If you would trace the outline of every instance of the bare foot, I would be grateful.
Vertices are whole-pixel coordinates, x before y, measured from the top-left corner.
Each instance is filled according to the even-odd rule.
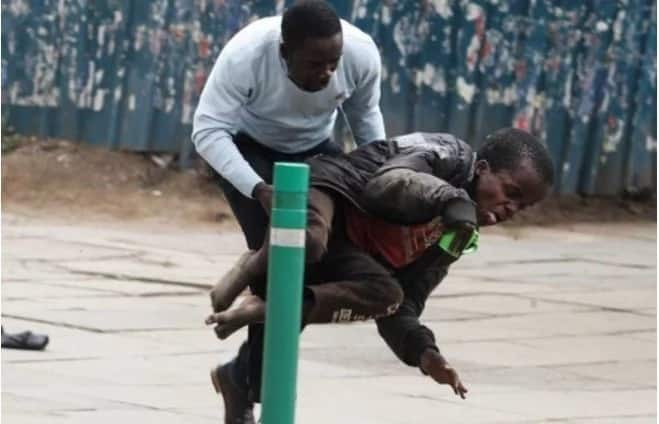
[[[265,302],[257,296],[253,295],[248,295],[239,306],[233,309],[222,312],[212,314],[206,318],[205,322],[207,325],[216,324],[215,331],[217,335],[220,339],[225,339],[239,329],[246,325],[256,323],[263,322],[265,318]]]
[[[211,291],[210,294],[212,307],[214,312],[221,312],[229,308],[237,296],[248,286],[249,280],[246,271],[245,265],[248,260],[255,252],[253,251],[248,251],[239,258],[237,262],[220,280]]]

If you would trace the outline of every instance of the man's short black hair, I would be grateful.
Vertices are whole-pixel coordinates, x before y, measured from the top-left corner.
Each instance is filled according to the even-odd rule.
[[[523,159],[529,159],[532,167],[540,178],[550,187],[554,181],[554,173],[552,160],[547,149],[536,137],[525,131],[514,128],[502,128],[487,136],[484,144],[478,149],[477,158],[486,160],[493,172],[500,170],[515,170]]]
[[[281,25],[282,37],[285,44],[294,48],[303,44],[304,41],[309,38],[326,38],[331,37],[341,32],[341,26],[340,19],[333,7],[328,2],[320,0],[302,0],[297,2],[286,10],[283,16]]]

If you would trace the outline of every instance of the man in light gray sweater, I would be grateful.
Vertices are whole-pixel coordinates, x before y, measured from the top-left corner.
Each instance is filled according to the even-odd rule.
[[[225,46],[216,62],[202,93],[194,118],[192,139],[198,152],[219,174],[219,183],[243,231],[249,248],[258,250],[264,242],[272,196],[273,163],[277,161],[302,161],[317,154],[338,154],[342,149],[329,139],[340,108],[344,111],[358,145],[385,139],[384,123],[379,106],[380,94],[380,59],[377,47],[369,36],[340,18],[328,3],[320,0],[306,0],[295,3],[280,17],[270,17],[255,21],[236,34]],[[212,371],[213,383],[225,398],[225,423],[253,423],[253,402],[258,401],[260,389],[263,325],[250,325],[248,341],[241,346],[238,356],[231,362]]]

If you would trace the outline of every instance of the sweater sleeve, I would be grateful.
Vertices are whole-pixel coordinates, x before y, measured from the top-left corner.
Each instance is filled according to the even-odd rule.
[[[236,131],[235,125],[240,110],[249,100],[252,93],[250,73],[241,71],[241,66],[237,67],[230,59],[231,53],[225,48],[216,62],[202,92],[198,106],[194,115],[193,124],[192,140],[198,153],[223,177],[227,180],[245,196],[251,197],[254,186],[263,179],[254,171],[241,154],[233,141],[233,136]],[[241,75],[240,79],[234,76]]]
[[[352,131],[357,145],[362,145],[373,141],[385,139],[384,119],[379,105],[381,93],[381,63],[378,49],[372,41],[361,51],[359,62],[359,78],[355,89],[349,98],[344,102],[342,107]]]

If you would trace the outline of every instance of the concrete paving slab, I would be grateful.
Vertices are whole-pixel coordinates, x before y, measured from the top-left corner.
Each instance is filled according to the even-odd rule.
[[[197,356],[189,355],[186,359],[178,356],[167,356],[145,355],[141,356],[125,357],[120,360],[115,360],[111,358],[71,360],[67,361],[58,361],[55,368],[52,362],[43,361],[20,364],[21,369],[26,368],[36,371],[47,372],[55,379],[76,378],[94,378],[96,381],[95,385],[147,385],[151,386],[196,383],[208,380],[205,366],[203,373],[191,372],[192,369],[196,370]],[[85,390],[89,390],[88,386]]]
[[[630,338],[643,340],[652,342],[656,344],[657,342],[657,334],[656,330],[648,330],[646,331],[641,330],[632,332],[626,334],[626,336]]]
[[[163,282],[172,282],[191,285],[202,284],[210,286],[234,264],[233,258],[223,263],[218,263],[218,267],[210,267],[205,263],[201,266],[188,266],[184,267],[174,264],[169,265],[148,263],[126,259],[118,259],[98,262],[94,261],[87,261],[65,262],[60,265],[69,273],[97,276],[105,276],[109,278],[136,280],[144,279]]]
[[[577,416],[579,420],[589,418],[617,418],[624,423],[624,416],[636,417],[641,416],[647,417],[656,415],[656,390],[618,390],[588,391],[577,388],[564,388],[560,390],[529,390],[519,391],[484,393],[473,401],[475,407],[494,408],[524,415],[532,422],[548,422],[574,419]]]
[[[187,308],[173,308],[167,311],[154,311],[150,314],[143,311],[137,311],[128,309],[106,310],[97,310],[78,307],[74,310],[46,310],[50,322],[95,332],[119,332],[135,330],[190,329],[197,328],[204,318],[200,320],[197,311],[192,311]],[[9,309],[6,313],[14,317],[26,317],[33,313],[38,307],[16,311]],[[177,317],[172,317],[172,313],[187,316],[184,321]]]
[[[436,422],[485,423],[494,420],[518,420],[524,418],[523,414],[505,411],[500,408],[475,408],[470,405],[471,401],[456,398],[448,387],[439,387],[427,381],[412,377],[388,377],[381,377],[350,379],[325,379],[318,381],[302,379],[299,383],[299,393],[298,422],[314,422],[329,423],[346,422],[393,423],[400,424],[414,422]],[[373,419],[375,415],[379,420]]]
[[[630,274],[627,270],[614,272],[594,272],[588,275],[582,274],[574,274],[562,273],[559,268],[555,274],[542,276],[538,276],[532,275],[524,277],[523,280],[526,284],[535,285],[537,284],[544,285],[548,284],[555,288],[567,293],[576,292],[581,292],[585,290],[599,291],[608,290],[617,290],[621,288],[623,283],[629,287],[629,282]],[[653,270],[640,270],[634,272],[634,288],[652,289],[656,287],[656,272]]]
[[[13,239],[20,237],[34,237],[69,242],[86,243],[104,247],[127,249],[134,249],[151,252],[186,252],[203,256],[207,255],[224,254],[238,255],[246,249],[243,235],[238,232],[214,227],[210,228],[187,227],[183,228],[161,227],[153,227],[143,223],[106,222],[101,226],[82,222],[78,225],[64,225],[49,223],[36,222],[30,219],[13,223],[8,223],[12,218],[3,213],[3,240],[9,242]]]
[[[7,280],[3,282],[3,292],[5,300],[27,300],[42,297],[49,299],[87,297],[146,297],[189,296],[198,296],[207,297],[207,290],[203,288],[192,287],[183,285],[126,280],[104,279],[99,278],[91,279],[79,276],[63,279],[34,280],[30,279],[16,280]]]
[[[374,323],[311,326],[302,334],[298,386],[298,422],[404,424],[420,422],[526,424],[552,422],[577,423],[639,423],[656,421],[656,242],[656,225],[634,225],[619,229],[584,227],[488,231],[480,253],[461,259],[427,303],[421,321],[435,331],[439,345],[471,390],[467,400],[458,399],[447,386],[440,386],[414,368],[401,364],[379,336]],[[206,229],[150,229],[112,227],[61,226],[4,218],[2,249],[3,253],[2,298],[3,327],[10,331],[33,330],[51,335],[51,343],[45,352],[2,350],[2,419],[15,424],[113,422],[203,423],[221,421],[222,404],[209,385],[208,369],[232,358],[246,335],[245,329],[224,342],[217,340],[202,320],[210,310],[205,285],[211,284],[245,248],[239,233],[218,234]],[[76,257],[79,246],[90,246],[88,251]],[[45,239],[48,252],[38,251]]]
[[[571,419],[563,422],[570,424],[617,424],[621,422],[628,424],[656,424],[656,417],[652,414],[645,415],[626,415],[614,417],[602,417],[600,416],[592,418],[585,418]]]
[[[582,337],[554,337],[550,339],[529,339],[508,341],[486,342],[443,343],[445,352],[448,356],[493,367],[538,366],[576,364],[620,360],[644,360],[656,358],[656,347],[650,342],[634,339],[630,339],[624,344],[619,342],[617,336],[584,336]]]
[[[561,338],[522,340],[515,343],[538,349],[541,353],[535,355],[535,360],[542,364],[589,363],[605,361],[623,361],[636,360],[645,361],[649,359],[656,360],[656,347],[653,343],[636,339],[625,339],[625,343],[620,343],[621,336],[588,336]],[[570,362],[565,362],[566,355],[570,358]]]
[[[538,298],[545,300],[557,300],[568,303],[593,306],[604,308],[632,310],[641,310],[649,308],[656,308],[657,302],[656,296],[651,296],[647,289],[632,290],[622,288],[614,291],[575,293],[568,293],[570,294],[558,293],[545,294]]]
[[[629,270],[634,268],[626,268],[616,264],[598,264],[594,268],[593,264],[586,261],[574,261],[552,262],[536,261],[538,262],[507,263],[500,265],[483,268],[461,269],[461,275],[477,278],[488,278],[494,276],[504,276],[520,281],[524,281],[529,277],[536,279],[541,278],[547,279],[556,278],[560,276],[570,275],[585,278],[613,274],[627,276],[623,281],[627,281],[631,275]],[[654,269],[645,267],[640,269],[641,275],[645,274],[656,275]]]
[[[164,332],[165,336],[160,336],[159,332],[149,331],[150,337],[146,337],[145,332],[105,334],[54,325],[35,322],[29,322],[3,317],[2,320],[5,331],[12,332],[22,331],[27,328],[36,333],[48,334],[50,338],[49,345],[45,351],[28,351],[9,349],[2,349],[2,361],[10,363],[27,363],[31,362],[56,363],[63,361],[72,361],[93,359],[114,358],[118,360],[128,360],[132,357],[146,357],[152,355],[162,355],[195,352],[220,352],[224,351],[235,352],[239,344],[238,338],[228,340],[221,343],[215,343],[209,330],[178,331]],[[244,338],[246,332],[240,332],[240,339]]]
[[[94,409],[104,407],[109,407],[112,405],[87,397],[83,397],[61,396],[48,390],[40,387],[28,386],[21,386],[16,383],[12,383],[11,387],[7,386],[3,383],[2,394],[2,410],[1,412],[3,421],[7,419],[6,415],[10,415],[41,416],[42,420],[53,411]],[[15,422],[10,420],[4,422]]]
[[[536,314],[558,311],[582,311],[587,309],[578,305],[544,301],[545,297],[509,295],[497,294],[484,294],[480,294],[451,296],[439,296],[431,298],[428,303],[432,302],[434,307],[440,310],[450,305],[450,309],[457,309],[463,311],[486,315]]]
[[[449,274],[436,290],[431,295],[431,297],[439,297],[456,295],[477,294],[490,294],[517,295],[560,291],[571,290],[583,290],[583,287],[578,287],[547,280],[536,281],[522,280],[517,280],[504,277],[500,278],[495,276],[486,278],[474,277],[460,275],[459,270],[452,270]]]
[[[161,303],[147,297],[106,297],[101,300],[97,298],[79,298],[75,299],[49,298],[41,300],[19,300],[12,302],[4,308],[3,313],[15,317],[40,316],[49,322],[81,327],[96,332],[111,331],[116,332],[128,330],[165,329],[191,329],[199,327],[208,313],[206,309],[198,306],[198,300],[190,300],[188,304],[181,302],[182,295],[173,301],[167,303],[167,308],[163,308]]]
[[[135,249],[130,249],[100,245],[83,240],[79,241],[74,241],[54,240],[47,237],[33,236],[25,235],[27,236],[15,236],[6,238],[4,244],[11,247],[4,250],[12,260],[45,261],[56,263],[60,261],[88,259],[108,259],[122,257],[130,257],[140,253]],[[35,250],[35,244],[39,244],[39,249]]]
[[[55,266],[47,263],[33,263],[35,262],[26,263],[23,261],[14,261],[7,259],[8,262],[2,264],[2,275],[3,281],[22,282],[60,280],[64,278],[71,279],[79,279],[81,277],[59,269]],[[3,258],[6,256],[3,253]]]
[[[614,380],[595,375],[579,374],[572,370],[579,369],[579,365],[573,366],[524,366],[480,368],[466,368],[461,377],[464,383],[470,390],[472,397],[477,396],[481,393],[507,392],[522,390],[537,391],[549,390],[554,391],[572,390],[574,388],[585,391],[648,389],[649,385]],[[604,370],[607,364],[600,364]]]
[[[161,353],[174,352],[198,352],[235,354],[241,344],[247,337],[247,329],[242,329],[235,333],[230,338],[223,340],[218,339],[213,331],[212,327],[204,327],[206,326],[192,329],[176,330],[144,331],[133,331],[121,333],[121,337],[131,339],[132,343],[139,344],[157,343],[158,345],[167,347],[167,349],[163,349]]]
[[[433,325],[440,325],[438,333],[452,335],[456,338],[463,333],[466,338],[480,338],[483,331],[487,331],[493,327],[510,331],[522,331],[522,337],[529,337],[529,332],[532,338],[574,335],[607,334],[615,335],[621,333],[645,331],[656,331],[656,319],[649,316],[632,314],[627,312],[592,310],[583,311],[574,311],[568,315],[560,312],[556,313],[537,314],[530,317],[522,315],[507,317],[493,317],[465,322],[454,322],[444,325],[440,323]]]
[[[84,287],[75,287],[59,286],[55,284],[48,284],[28,282],[22,282],[10,281],[8,282],[3,282],[2,287],[3,300],[9,301],[35,299],[41,296],[52,298],[59,298],[72,299],[86,297],[100,297],[117,295],[109,291],[100,293],[96,290]]]
[[[132,405],[142,408],[156,410],[166,410],[186,408],[192,410],[204,407],[217,400],[216,395],[211,389],[210,378],[206,375],[207,387],[197,382],[193,384],[141,384],[137,383],[129,384],[108,384],[98,383],[94,385],[93,397],[110,402],[115,406],[121,404]],[[83,395],[88,389],[83,386],[71,386],[68,393],[74,397]]]
[[[573,365],[557,367],[556,370],[573,374],[576,376],[581,376],[614,382],[629,386],[633,385],[639,388],[650,389],[657,387],[656,359],[649,359],[644,361],[624,361],[624,360],[601,363],[591,363],[584,365]]]
[[[177,424],[193,422],[197,423],[216,423],[217,419],[184,413],[156,410],[143,408],[139,409],[114,409],[82,410],[66,411],[58,412],[57,415],[51,414],[48,417],[48,422],[56,423],[79,424],[88,424],[91,420],[96,424],[140,423]],[[31,421],[24,421],[26,415],[11,415],[6,418],[10,422],[44,422],[39,420]],[[28,415],[27,419],[35,418]]]
[[[92,278],[81,276],[59,280],[46,280],[48,281],[35,280],[24,282],[25,283],[34,284],[33,289],[37,291],[36,286],[41,290],[51,290],[56,297],[66,297],[64,296],[59,296],[58,288],[71,289],[77,289],[91,291],[97,295],[102,296],[110,295],[114,296],[141,297],[171,296],[186,295],[193,295],[205,293],[207,289],[201,289],[194,287],[153,282],[147,282],[131,280],[122,280],[102,278]]]

